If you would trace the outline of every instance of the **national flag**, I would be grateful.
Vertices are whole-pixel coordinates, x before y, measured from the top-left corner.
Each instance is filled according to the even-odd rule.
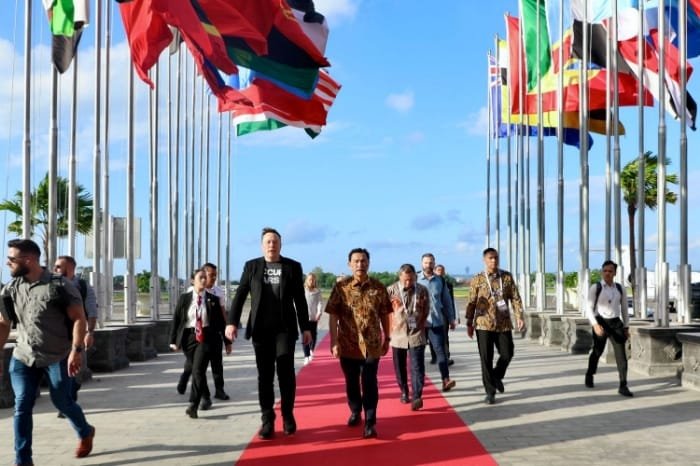
[[[700,0],[687,0],[687,54],[688,58],[700,56]],[[679,47],[679,7],[678,0],[665,0],[665,14],[672,32],[669,35],[674,46]],[[655,28],[658,22],[658,0],[631,0],[632,6],[637,8],[641,7],[645,9],[645,15],[650,24]]]
[[[665,65],[664,70],[660,69],[658,50],[660,40],[657,29],[654,28],[648,31],[648,35],[645,39],[644,55],[642,59],[645,86],[658,102],[659,98],[659,83],[662,78],[666,89],[663,105],[678,120],[681,110],[680,67],[680,58],[678,49],[666,37],[665,48]],[[628,69],[639,79],[638,73],[639,67],[638,47],[639,33],[638,10],[631,8],[621,11],[618,18],[618,50]],[[687,106],[685,110],[688,124],[694,130],[697,112],[697,105],[692,96],[686,91]],[[690,78],[693,68],[688,64],[686,78]],[[608,27],[609,21],[604,21],[603,26]]]
[[[59,73],[63,73],[69,68],[78,46],[84,26],[88,24],[88,4],[87,0],[43,0],[43,4],[48,16],[52,34],[52,60]]]
[[[241,92],[253,100],[254,106],[235,105],[228,109],[233,111],[233,121],[238,135],[248,134],[255,131],[276,129],[286,126],[304,128],[311,137],[315,137],[326,123],[327,114],[334,101],[341,86],[327,72],[320,70],[319,79],[313,95],[308,101],[277,88],[271,83],[259,77],[252,78],[245,68],[239,67],[240,72],[238,76],[232,76],[234,86],[240,86]]]
[[[531,90],[535,88],[539,79],[548,71],[551,65],[551,54],[545,0],[520,0],[522,19],[522,32],[525,58],[525,62],[527,69],[527,79],[528,85],[526,89]]]
[[[491,133],[492,138],[506,137],[509,133],[513,135],[522,133],[527,136],[538,136],[538,125],[537,114],[526,114],[522,116],[510,113],[508,107],[505,103],[509,96],[508,81],[510,75],[507,63],[508,59],[501,59],[502,56],[508,57],[508,46],[505,41],[499,40],[498,44],[500,64],[496,62],[496,58],[491,55],[488,56],[489,70],[489,84],[492,114]],[[570,118],[566,120],[560,136],[564,144],[580,147],[580,132],[578,126],[578,113],[574,113],[575,119]],[[558,136],[558,120],[551,118],[553,112],[543,113],[543,136]],[[589,149],[593,143],[592,138],[589,134],[588,139]]]
[[[285,0],[240,0],[233,2],[222,0],[191,0],[199,5],[212,21],[215,26],[221,28],[224,17],[222,13],[234,10],[250,21],[258,32],[264,36],[267,44],[267,53],[262,54],[253,49],[248,42],[237,37],[227,36],[222,30],[222,36],[226,44],[229,55],[236,64],[255,70],[269,77],[301,90],[308,95],[312,92],[318,78],[319,68],[331,66],[324,56],[325,41],[318,39],[324,37],[324,21],[318,22],[322,16],[304,13],[302,17],[303,29],[297,20],[294,11]],[[313,34],[307,34],[306,30],[314,30]],[[327,39],[327,27],[325,27],[325,36]]]
[[[160,53],[173,41],[173,36],[162,15],[153,9],[152,0],[140,0],[136,1],[123,1],[118,5],[131,53],[132,62],[137,75],[153,89],[154,85],[148,75],[148,71],[158,60]]]

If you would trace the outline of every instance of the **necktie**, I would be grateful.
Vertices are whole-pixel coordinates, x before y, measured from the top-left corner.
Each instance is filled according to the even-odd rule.
[[[195,328],[195,339],[197,343],[202,343],[204,340],[202,320],[201,309],[202,301],[202,297],[200,294],[197,299],[196,319]]]

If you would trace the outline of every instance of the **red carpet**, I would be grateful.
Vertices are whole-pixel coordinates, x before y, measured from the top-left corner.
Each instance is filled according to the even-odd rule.
[[[302,369],[297,378],[297,393],[295,411],[298,430],[294,436],[285,436],[282,432],[282,419],[277,405],[276,436],[271,440],[259,440],[256,434],[236,464],[240,466],[299,466],[448,465],[495,465],[496,463],[430,380],[426,377],[423,410],[412,412],[410,406],[399,403],[400,393],[395,381],[390,353],[381,360],[379,371],[380,392],[377,419],[378,439],[361,439],[362,425],[349,428],[346,424],[349,412],[345,396],[344,380],[339,361],[331,357],[329,349],[329,336],[325,337],[317,348],[313,362]]]

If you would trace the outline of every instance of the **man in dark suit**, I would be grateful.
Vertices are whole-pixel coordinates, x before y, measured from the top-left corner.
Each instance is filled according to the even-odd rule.
[[[276,368],[281,396],[281,407],[284,433],[288,435],[295,433],[297,428],[293,413],[296,385],[294,365],[294,349],[299,335],[298,328],[303,332],[303,344],[309,344],[311,340],[308,321],[308,312],[303,283],[304,277],[300,263],[280,255],[281,247],[281,235],[274,228],[262,228],[262,245],[263,256],[246,262],[241,278],[230,308],[226,335],[231,341],[235,339],[246,297],[251,294],[251,309],[245,333],[246,340],[252,338],[258,373],[258,391],[262,422],[258,437],[269,440],[274,434],[274,376]]]

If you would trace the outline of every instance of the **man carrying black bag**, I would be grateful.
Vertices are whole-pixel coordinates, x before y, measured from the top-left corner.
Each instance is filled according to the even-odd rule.
[[[589,288],[587,315],[593,327],[592,337],[593,341],[592,348],[585,377],[585,385],[590,388],[594,387],[593,377],[597,370],[598,362],[605,348],[605,344],[609,338],[613,347],[619,375],[619,394],[626,397],[633,397],[632,393],[627,386],[627,359],[625,345],[629,337],[628,320],[626,309],[627,298],[624,287],[620,284],[613,281],[617,268],[617,263],[607,259],[602,265],[602,281],[594,284]]]

